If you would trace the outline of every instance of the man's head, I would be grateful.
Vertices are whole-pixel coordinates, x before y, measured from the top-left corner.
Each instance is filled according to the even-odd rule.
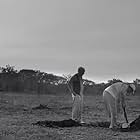
[[[128,93],[134,95],[134,94],[136,90],[136,88],[134,84],[128,84],[127,94]]]
[[[79,76],[83,76],[84,72],[85,74],[85,69],[83,67],[79,67],[78,70],[78,72]]]

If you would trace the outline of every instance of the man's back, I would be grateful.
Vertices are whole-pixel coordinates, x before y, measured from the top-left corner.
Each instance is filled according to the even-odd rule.
[[[80,94],[80,87],[81,89],[80,84],[80,80],[78,76],[78,74],[75,74],[71,79],[70,81],[73,87],[73,91],[77,93],[78,94]]]
[[[116,82],[118,83],[115,83],[105,89],[105,91],[109,92],[114,98],[118,99],[120,95],[121,94],[125,93],[127,88],[127,85],[125,83],[121,82]]]

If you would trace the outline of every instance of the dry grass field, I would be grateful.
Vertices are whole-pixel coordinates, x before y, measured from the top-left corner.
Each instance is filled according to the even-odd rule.
[[[87,127],[81,126],[77,127],[57,128],[53,128],[37,126],[31,124],[39,121],[48,120],[57,121],[71,118],[71,112],[72,100],[70,95],[61,96],[45,95],[41,95],[41,97],[34,95],[8,93],[4,93],[4,95],[1,100],[0,105],[0,140],[57,140],[140,140],[140,131],[134,132],[125,132],[113,131],[108,128],[98,127]],[[106,121],[105,113],[102,98],[102,96],[86,96],[84,102],[84,107],[83,118],[86,123],[98,121]],[[127,106],[128,120],[130,121],[134,120],[140,113],[140,96],[135,96],[127,98]],[[48,109],[43,109],[33,110],[32,108],[37,106],[40,104],[48,105]],[[121,114],[119,122],[125,122]]]

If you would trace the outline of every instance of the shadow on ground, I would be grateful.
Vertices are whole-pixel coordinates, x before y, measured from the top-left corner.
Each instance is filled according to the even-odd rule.
[[[85,127],[99,127],[108,128],[110,124],[109,122],[97,122],[83,123],[82,124],[71,119],[67,119],[69,120],[55,121],[49,121],[47,120],[43,121],[39,121],[35,123],[33,123],[33,125],[37,125],[45,127],[50,127],[54,128],[63,127],[61,128],[66,127],[76,127],[80,126]]]
[[[45,127],[58,128],[62,127],[60,128],[69,127],[80,127],[78,126],[83,127],[96,127],[109,128],[110,122],[104,121],[106,122],[98,122],[100,121],[85,123],[82,124],[75,121],[71,119],[67,119],[69,120],[55,121],[49,121],[47,120],[43,121],[39,121],[35,123],[32,124],[35,125],[41,126]],[[115,131],[126,132],[131,132],[138,131],[140,130],[140,126],[138,121],[140,118],[140,116],[132,122],[129,126],[130,127],[124,128],[121,127],[123,125],[121,124],[118,125],[121,126],[119,128],[115,129],[111,129]]]

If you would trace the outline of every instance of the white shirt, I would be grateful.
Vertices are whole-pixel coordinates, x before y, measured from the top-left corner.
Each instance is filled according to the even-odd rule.
[[[105,91],[109,92],[115,99],[120,100],[121,97],[124,96],[127,92],[128,85],[126,83],[120,82],[116,82],[118,83],[115,83],[105,89]]]

